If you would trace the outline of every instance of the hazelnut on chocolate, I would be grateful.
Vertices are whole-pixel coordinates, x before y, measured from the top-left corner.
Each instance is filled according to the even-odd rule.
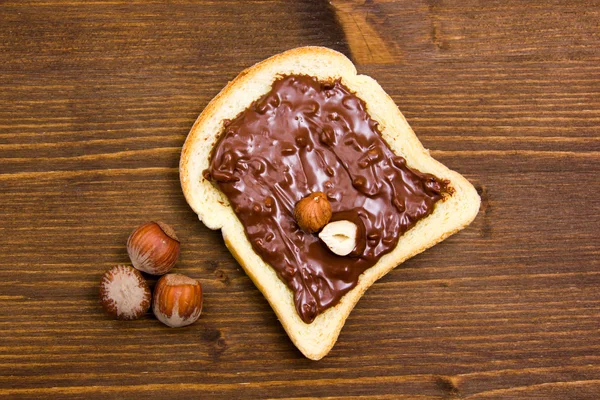
[[[305,197],[296,204],[294,211],[294,216],[297,223],[301,229],[310,233],[316,233],[328,223],[331,218],[332,214],[331,206],[326,196],[323,192],[314,192]]]
[[[340,256],[345,256],[351,253],[357,245],[357,235],[358,229],[357,225],[350,221],[343,220],[332,222],[327,224],[319,234],[319,238],[323,241],[332,252]]]

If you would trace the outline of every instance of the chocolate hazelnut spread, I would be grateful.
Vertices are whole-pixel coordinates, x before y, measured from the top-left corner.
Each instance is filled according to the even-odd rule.
[[[365,103],[339,82],[321,82],[309,76],[293,75],[279,78],[274,83],[271,90],[234,119],[225,121],[223,134],[213,149],[209,169],[203,172],[206,179],[212,179],[229,200],[255,252],[276,271],[279,277],[292,290],[297,311],[304,323],[311,323],[317,315],[338,303],[344,294],[356,286],[360,275],[379,261],[380,257],[394,249],[400,236],[419,220],[432,212],[435,204],[447,189],[447,182],[408,167],[404,158],[395,155],[381,137],[376,123],[366,112]],[[331,221],[348,220],[358,225],[357,245],[349,255],[343,257],[333,254],[316,234],[307,233],[299,228],[293,216],[294,205],[310,192],[322,192],[327,195],[333,212]]]

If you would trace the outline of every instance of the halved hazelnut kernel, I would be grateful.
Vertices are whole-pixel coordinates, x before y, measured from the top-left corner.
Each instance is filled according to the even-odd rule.
[[[346,220],[341,220],[327,224],[319,234],[319,238],[323,241],[332,252],[341,256],[345,256],[351,253],[356,246],[356,240],[358,228],[356,224]]]

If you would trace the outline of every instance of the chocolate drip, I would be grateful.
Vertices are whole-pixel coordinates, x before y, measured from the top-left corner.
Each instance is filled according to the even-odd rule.
[[[435,203],[441,199],[447,183],[433,176],[409,168],[403,158],[394,154],[382,138],[377,128],[378,123],[369,117],[363,102],[338,81],[322,83],[308,76],[286,76],[274,82],[272,90],[231,121],[225,121],[224,132],[212,153],[210,167],[203,175],[208,179],[212,178],[229,199],[254,249],[277,273],[279,277],[293,292],[297,312],[304,322],[311,323],[317,315],[338,303],[344,294],[355,287],[361,274],[376,263],[380,257],[394,249],[400,236],[419,220],[432,212]],[[358,244],[349,256],[341,257],[334,254],[320,241],[317,235],[304,232],[297,225],[293,216],[294,205],[307,194],[319,191],[326,193],[333,210],[332,220],[350,220],[359,227]]]

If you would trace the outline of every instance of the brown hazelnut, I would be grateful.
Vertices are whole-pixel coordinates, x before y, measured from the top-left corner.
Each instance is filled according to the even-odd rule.
[[[323,192],[313,192],[298,202],[294,209],[294,216],[300,228],[310,233],[318,232],[321,228],[327,224],[331,218],[332,214],[331,205]]]
[[[189,325],[195,322],[199,317],[201,313],[203,304],[202,289],[200,282],[196,280],[180,274],[167,274],[159,279],[154,289],[153,304],[153,311],[158,320],[170,327],[181,327]]]
[[[151,294],[149,287],[139,271],[130,266],[123,265],[119,265],[110,269],[103,275],[100,286],[100,299],[105,312],[120,320],[132,320],[137,319],[147,312],[150,306]]]
[[[134,267],[139,270],[154,275],[163,275],[170,271],[174,266],[180,254],[180,243],[173,229],[168,225],[162,222],[148,222],[135,229],[129,237],[127,243],[127,251]]]

